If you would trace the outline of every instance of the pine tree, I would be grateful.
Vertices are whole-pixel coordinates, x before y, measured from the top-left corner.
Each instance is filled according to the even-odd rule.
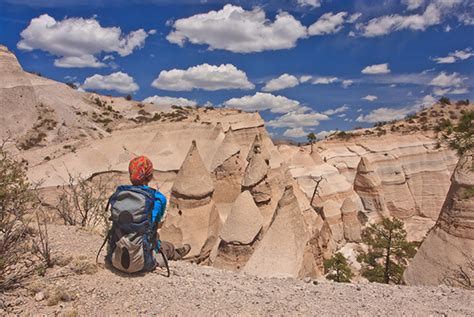
[[[328,274],[326,277],[331,280],[338,282],[342,282],[349,283],[354,275],[351,270],[345,257],[339,252],[329,259],[324,261],[324,265],[325,273]]]
[[[385,217],[380,224],[372,224],[363,231],[362,238],[363,242],[368,245],[368,252],[359,254],[358,261],[362,263],[362,275],[372,282],[401,284],[402,280],[402,275],[407,265],[408,259],[415,255],[417,243],[407,241],[407,234],[401,221],[395,218],[391,219]]]
[[[316,140],[317,139],[315,134],[312,132],[307,135],[308,142],[311,144],[311,153],[313,153],[313,145]]]

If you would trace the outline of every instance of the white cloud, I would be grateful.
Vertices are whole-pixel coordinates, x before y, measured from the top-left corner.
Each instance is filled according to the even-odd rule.
[[[294,138],[299,138],[306,137],[308,134],[303,128],[299,127],[295,128],[291,128],[286,130],[283,134],[283,136]]]
[[[360,99],[362,99],[372,102],[378,99],[378,97],[374,95],[368,95],[362,98]]]
[[[454,52],[449,53],[448,56],[444,57],[438,57],[432,59],[437,62],[439,64],[447,64],[454,63],[457,61],[462,60],[466,60],[474,56],[474,52],[471,48],[467,48],[463,50],[457,50]]]
[[[135,83],[133,78],[126,73],[120,72],[116,72],[109,75],[105,75],[105,76],[97,74],[87,78],[86,79],[81,87],[85,89],[115,90],[121,93],[132,93],[138,90],[139,86]]]
[[[299,112],[303,112],[310,109],[307,107],[302,106],[299,102],[295,100],[289,99],[283,96],[275,95],[268,93],[257,92],[253,95],[249,95],[238,98],[233,98],[228,100],[223,103],[224,106],[231,108],[237,108],[246,111],[258,111],[269,110],[274,113],[285,113],[293,111]]]
[[[455,89],[447,88],[434,88],[433,90],[433,94],[437,95],[435,96],[451,95],[455,95],[466,94],[469,92],[467,88],[453,88]]]
[[[307,75],[303,75],[302,77],[301,75],[299,79],[300,83],[305,83],[309,81],[310,79],[311,81],[312,76]]]
[[[326,138],[326,137],[331,135],[337,132],[336,130],[332,130],[328,131],[326,130],[322,130],[324,131],[321,131],[317,133],[316,134],[317,139],[321,139],[319,140]]]
[[[457,73],[455,72],[451,74],[448,74],[444,72],[441,72],[440,74],[431,80],[430,85],[441,87],[449,87],[458,86],[462,84],[466,78],[462,77]]]
[[[344,113],[337,115],[337,117],[342,118],[346,117],[346,114]]]
[[[388,66],[388,63],[384,63],[382,64],[377,64],[365,67],[361,72],[361,73],[366,74],[385,74],[390,73],[390,70]]]
[[[107,65],[103,63],[98,61],[96,57],[92,55],[84,55],[82,56],[70,56],[64,57],[57,59],[55,59],[54,64],[56,67],[69,68],[86,68],[84,67],[98,68],[107,66]]]
[[[362,13],[355,13],[351,15],[350,15],[348,19],[347,18],[347,23],[353,23],[357,21],[362,15]]]
[[[306,27],[292,16],[286,12],[280,12],[276,15],[274,23],[266,18],[266,14],[261,8],[257,7],[250,11],[246,11],[241,7],[228,4],[218,11],[211,11],[186,18],[176,20],[172,25],[174,30],[166,37],[169,42],[182,46],[187,42],[195,44],[204,44],[209,46],[209,49],[222,49],[241,53],[258,52],[269,50],[287,49],[295,46],[298,39],[306,36]]]
[[[328,115],[328,116],[347,111],[349,108],[345,105],[342,106],[334,109],[330,109],[323,112],[323,114]]]
[[[179,98],[164,96],[153,95],[155,96],[152,96],[148,97],[142,101],[145,103],[152,103],[159,106],[169,106],[174,105],[183,107],[190,106],[195,106],[197,105],[196,101],[180,97]]]
[[[148,34],[143,29],[139,29],[128,34],[124,34],[119,27],[102,27],[95,18],[86,19],[80,18],[66,18],[61,21],[57,21],[52,17],[46,14],[40,16],[31,20],[29,25],[20,34],[22,39],[18,42],[17,47],[22,50],[31,51],[35,49],[43,50],[60,58],[55,60],[55,65],[59,67],[101,67],[106,66],[98,61],[94,55],[104,52],[114,52],[122,56],[130,55],[135,49],[143,47]]]
[[[219,66],[206,64],[196,65],[185,70],[179,69],[165,70],[160,72],[159,76],[151,83],[153,87],[165,90],[178,91],[189,91],[193,89],[201,89],[211,91],[226,89],[253,89],[255,86],[248,79],[246,73],[238,69],[233,64],[223,64]]]
[[[270,92],[280,90],[297,86],[299,83],[298,79],[294,76],[287,73],[283,74],[277,78],[272,79],[266,83],[266,85],[261,89],[264,91]]]
[[[372,111],[366,115],[361,115],[355,120],[358,122],[377,122],[397,120],[401,119],[405,117],[409,114],[414,112],[419,108],[415,108],[411,107],[406,107],[395,109],[397,108],[388,108],[384,107],[378,108]]]
[[[297,0],[298,5],[303,6],[309,6],[315,8],[320,7],[321,5],[321,0]]]
[[[333,83],[337,81],[339,79],[336,77],[326,77],[320,76],[322,77],[315,77],[313,81],[312,80],[312,84],[316,85],[320,84],[324,84],[324,85]]]
[[[342,85],[343,88],[347,88],[353,84],[355,82],[352,80],[343,80],[341,85]]]
[[[395,120],[399,120],[404,118],[408,115],[417,111],[427,106],[431,106],[436,100],[430,95],[426,95],[414,105],[400,108],[391,108],[383,107],[372,110],[369,114],[365,115],[361,115],[355,120],[358,122],[383,122]]]
[[[361,25],[362,35],[366,37],[372,37],[385,35],[397,31],[407,29],[419,31],[423,31],[431,26],[440,24],[444,15],[454,14],[451,9],[461,3],[463,0],[433,0],[425,9],[423,13],[404,16],[396,14],[382,16],[369,20],[366,25]],[[411,0],[410,3],[412,8],[417,5],[416,1]]]
[[[313,24],[308,28],[308,35],[320,35],[331,34],[339,32],[343,27],[344,22],[345,24],[345,17],[347,16],[347,12],[341,12],[334,14],[331,12],[329,12],[324,14]]]
[[[361,108],[357,109],[357,112],[362,112],[362,110],[364,109]]]
[[[319,121],[327,120],[330,118],[325,114],[318,113],[314,112],[306,113],[293,112],[289,112],[273,120],[270,120],[267,124],[267,126],[276,128],[287,127],[302,127],[315,126],[319,125]]]
[[[412,10],[416,9],[420,7],[424,4],[424,0],[402,0],[402,3],[406,5],[408,10]]]

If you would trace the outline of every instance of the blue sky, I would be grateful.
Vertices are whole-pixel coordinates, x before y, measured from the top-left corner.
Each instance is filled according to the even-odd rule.
[[[453,99],[473,99],[474,51],[474,3],[469,0],[362,0],[348,1],[326,0],[243,1],[88,1],[52,0],[48,1],[4,0],[0,2],[0,41],[16,53],[25,70],[39,72],[45,76],[60,81],[77,83],[82,89],[120,96],[130,93],[137,99],[162,103],[191,104],[238,107],[244,110],[258,110],[266,121],[268,129],[277,137],[302,138],[312,131],[324,137],[325,131],[350,129],[356,126],[371,127],[375,122],[401,118],[445,95]]]

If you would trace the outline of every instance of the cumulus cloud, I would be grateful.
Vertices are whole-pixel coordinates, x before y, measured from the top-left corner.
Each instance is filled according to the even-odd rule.
[[[334,109],[330,109],[323,112],[323,114],[328,115],[328,116],[347,111],[349,108],[345,105],[342,106]]]
[[[258,52],[269,50],[287,49],[295,46],[298,39],[306,36],[306,27],[303,25],[291,15],[286,12],[279,12],[276,16],[273,22],[266,18],[266,14],[261,8],[257,7],[250,11],[246,11],[241,7],[228,4],[218,11],[211,11],[186,18],[176,20],[172,25],[173,31],[166,37],[169,42],[182,46],[187,42],[197,44],[208,45],[209,49],[221,49],[241,53]]]
[[[59,57],[55,61],[55,65],[59,67],[101,67],[106,66],[102,63],[98,62],[94,55],[104,52],[110,53],[114,52],[122,56],[130,55],[134,50],[143,47],[148,34],[142,28],[124,35],[119,27],[102,27],[95,18],[86,19],[80,18],[66,18],[60,21],[56,20],[47,14],[44,14],[31,20],[29,25],[20,34],[22,39],[17,43],[17,47],[22,50],[29,51],[39,49]]]
[[[193,89],[201,89],[211,91],[226,89],[253,89],[255,86],[248,79],[246,73],[238,69],[233,64],[223,64],[219,66],[211,65],[207,64],[208,63],[191,67],[185,70],[179,69],[165,70],[160,72],[159,76],[151,83],[153,87],[165,90],[178,91],[189,91]]]
[[[169,106],[174,105],[183,107],[190,106],[192,107],[197,105],[196,101],[180,97],[178,98],[174,97],[162,96],[155,95],[153,96],[148,97],[142,101],[145,103],[152,103],[159,106]]]
[[[293,111],[296,112],[303,112],[310,109],[301,105],[298,101],[290,99],[286,97],[282,96],[276,96],[270,93],[257,92],[257,93],[253,95],[249,95],[238,98],[234,98],[227,100],[222,104],[227,107],[240,109],[246,111],[258,111],[269,110],[273,113],[285,113]]]
[[[297,0],[297,4],[301,6],[309,6],[315,8],[320,7],[321,5],[321,0]]]
[[[457,61],[462,60],[466,60],[474,56],[474,52],[471,48],[467,48],[463,50],[457,50],[454,52],[449,53],[448,56],[444,57],[438,57],[432,59],[437,62],[439,64],[447,64],[454,63]]]
[[[343,27],[344,22],[345,24],[345,17],[347,16],[347,12],[340,12],[335,14],[330,12],[324,14],[313,24],[308,28],[308,35],[320,35],[331,34],[339,32]]]
[[[341,84],[341,85],[343,88],[347,88],[353,84],[355,82],[352,80],[343,80]]]
[[[387,62],[382,64],[377,64],[365,67],[361,72],[361,73],[366,74],[385,74],[390,73],[390,70]]]
[[[412,10],[416,9],[420,7],[424,4],[424,0],[402,0],[402,3],[406,5],[408,10]]]
[[[132,93],[138,90],[139,86],[135,82],[133,78],[126,73],[120,72],[116,72],[109,75],[105,75],[105,76],[97,74],[87,78],[86,79],[81,87],[85,89],[89,89],[112,90],[117,91],[121,93]]]
[[[266,85],[261,89],[264,91],[270,92],[280,90],[297,86],[299,83],[298,79],[294,76],[286,73],[278,77],[279,78],[272,79],[266,83]]]
[[[369,114],[365,115],[361,115],[355,120],[358,122],[372,122],[370,123],[379,122],[397,120],[405,118],[406,116],[419,110],[426,106],[430,106],[436,101],[431,95],[427,95],[413,105],[400,108],[391,108],[383,107],[372,110]]]
[[[372,102],[378,99],[378,97],[374,95],[368,95],[362,98],[362,99]]]
[[[434,0],[427,6],[422,14],[405,15],[405,16],[396,14],[383,16],[371,19],[367,24],[359,26],[364,37],[373,37],[385,35],[397,31],[408,29],[418,31],[423,31],[431,26],[441,24],[443,15],[447,15],[451,13],[452,8],[460,4],[463,0]],[[407,3],[410,9],[418,5],[418,1],[408,0]]]
[[[442,72],[437,76],[435,77],[431,80],[430,85],[441,87],[448,87],[459,86],[463,83],[466,78],[462,77],[457,73],[455,72],[451,74],[448,74],[444,72]]]
[[[339,79],[336,77],[327,77],[321,76],[319,77],[315,77],[312,82],[312,84],[316,85],[320,84],[324,84],[325,85],[333,83],[337,81]]]
[[[337,132],[337,130],[332,130],[326,131],[328,130],[325,130],[321,131],[315,134],[318,140],[319,138],[320,140],[325,138]]]
[[[452,95],[457,95],[466,94],[469,92],[467,88],[434,88],[433,90],[433,94],[437,95],[435,96]]]
[[[267,123],[267,126],[276,128],[287,127],[300,127],[315,126],[319,125],[319,121],[327,120],[330,118],[325,114],[315,112],[303,113],[295,112],[290,112],[283,115],[278,118],[271,120]]]
[[[310,79],[311,81],[312,76],[307,75],[303,75],[302,77],[301,75],[299,79],[300,83],[305,83],[309,81]]]
[[[308,132],[304,131],[304,129],[300,127],[296,127],[298,128],[291,128],[286,130],[283,134],[283,136],[294,138],[300,138],[304,137],[308,135]]]

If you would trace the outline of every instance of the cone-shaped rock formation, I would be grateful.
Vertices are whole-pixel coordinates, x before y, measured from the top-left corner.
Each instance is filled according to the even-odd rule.
[[[353,200],[349,197],[344,200],[341,208],[342,218],[343,222],[344,234],[345,239],[350,242],[356,242],[361,240],[361,226],[357,216],[357,206]]]

